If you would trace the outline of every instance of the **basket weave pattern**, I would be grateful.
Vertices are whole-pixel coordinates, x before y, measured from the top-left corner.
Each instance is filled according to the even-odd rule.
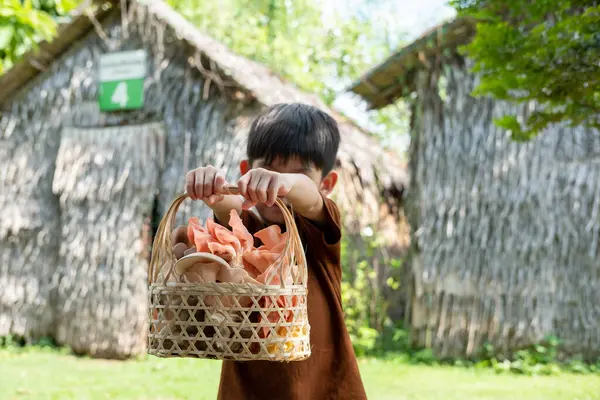
[[[309,337],[310,331],[307,312],[307,267],[301,242],[293,216],[279,199],[276,203],[284,215],[288,238],[285,249],[277,264],[278,284],[266,284],[223,282],[190,283],[176,273],[174,267],[176,259],[173,253],[171,234],[174,228],[176,212],[179,206],[187,197],[184,193],[173,202],[160,224],[154,242],[148,274],[149,294],[149,316],[148,353],[160,357],[192,357],[240,361],[259,360],[282,361],[296,361],[308,358],[311,353]],[[234,188],[229,188],[232,194],[236,193]]]

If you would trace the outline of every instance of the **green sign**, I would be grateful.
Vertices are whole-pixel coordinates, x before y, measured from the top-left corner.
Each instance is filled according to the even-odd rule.
[[[129,110],[142,108],[144,103],[144,82],[146,75],[146,54],[144,50],[136,50],[138,51],[119,52],[102,55],[100,59],[99,82],[99,106],[102,111]]]

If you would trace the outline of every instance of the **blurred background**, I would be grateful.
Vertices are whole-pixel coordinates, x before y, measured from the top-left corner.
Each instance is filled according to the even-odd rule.
[[[281,102],[304,102],[324,109],[337,119],[343,137],[337,166],[341,183],[333,195],[343,214],[343,298],[347,325],[371,399],[600,399],[600,215],[600,2],[588,1],[421,0],[210,0],[0,0],[0,399],[214,399],[221,365],[216,360],[160,359],[146,355],[147,307],[147,271],[153,237],[161,218],[183,186],[186,171],[209,163],[225,169],[233,181],[244,152],[248,123],[262,108]],[[190,202],[181,207],[177,221],[210,216],[205,206]]]

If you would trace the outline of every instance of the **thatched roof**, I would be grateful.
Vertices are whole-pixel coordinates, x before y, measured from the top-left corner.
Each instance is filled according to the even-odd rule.
[[[429,30],[412,43],[396,52],[382,63],[369,71],[354,83],[348,90],[361,96],[368,104],[370,109],[378,109],[392,103],[396,100],[406,96],[414,91],[414,81],[415,71],[421,68],[427,68],[432,62],[436,63],[436,56],[448,51],[453,51],[460,45],[468,43],[475,31],[475,25],[472,19],[459,18],[448,22],[440,24]]]
[[[351,154],[352,162],[359,169],[376,161],[385,162],[389,166],[386,177],[376,177],[388,181],[381,183],[386,187],[391,187],[402,192],[408,184],[408,175],[405,167],[393,154],[385,152],[367,132],[337,112],[329,108],[315,95],[304,92],[283,79],[263,65],[234,53],[224,45],[198,30],[195,26],[161,0],[149,0],[139,3],[150,13],[174,30],[178,38],[191,44],[210,61],[211,69],[206,76],[218,85],[233,87],[244,93],[244,97],[253,98],[266,106],[284,102],[298,102],[310,104],[329,112],[337,121],[344,136],[342,147],[343,152]],[[23,91],[25,86],[37,76],[47,70],[51,63],[66,52],[80,39],[94,29],[94,22],[101,22],[120,10],[121,1],[117,0],[91,1],[95,6],[93,11],[94,21],[82,10],[74,16],[71,22],[60,27],[58,36],[50,43],[43,42],[37,51],[28,53],[20,62],[0,77],[0,109],[5,106],[16,96]]]

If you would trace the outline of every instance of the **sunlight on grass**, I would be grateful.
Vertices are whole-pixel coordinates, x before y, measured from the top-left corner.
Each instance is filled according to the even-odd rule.
[[[220,369],[220,362],[190,359],[162,359],[152,358],[142,361],[119,362],[78,358],[53,351],[29,350],[22,352],[0,350],[0,400],[23,399],[111,399],[166,400],[176,399],[211,400],[216,398]],[[454,367],[432,367],[411,365],[398,362],[374,360],[361,360],[360,364],[363,377],[370,399],[379,400],[462,400],[466,399],[481,400],[600,400],[600,375],[577,376],[567,374],[549,377],[528,377],[509,374],[497,375],[488,370],[479,370]]]

